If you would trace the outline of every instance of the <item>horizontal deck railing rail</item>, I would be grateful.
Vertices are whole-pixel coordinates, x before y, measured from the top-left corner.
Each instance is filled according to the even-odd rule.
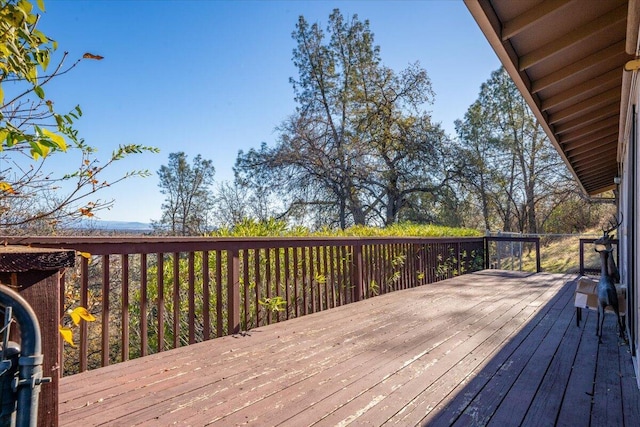
[[[98,318],[94,324],[80,323],[77,349],[65,349],[61,363],[66,375],[225,335],[238,333],[263,325],[320,311],[392,291],[427,284],[485,268],[486,238],[257,238],[61,237],[2,237],[5,244],[72,249],[79,254],[76,268],[65,272],[61,285],[60,317],[75,304],[86,307]]]

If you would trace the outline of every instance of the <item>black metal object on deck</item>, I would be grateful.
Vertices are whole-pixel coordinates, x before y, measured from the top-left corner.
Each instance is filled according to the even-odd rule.
[[[0,426],[37,426],[38,412],[38,400],[41,383],[50,382],[50,378],[43,378],[42,367],[43,360],[40,329],[36,315],[30,305],[16,292],[4,285],[0,285],[0,305],[6,314],[3,328],[2,357],[0,361],[0,389],[1,393]],[[20,331],[20,344],[9,341],[10,327],[14,321],[18,324]]]

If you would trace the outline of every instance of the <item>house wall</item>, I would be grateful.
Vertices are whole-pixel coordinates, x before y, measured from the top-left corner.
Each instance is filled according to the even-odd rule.
[[[638,230],[640,230],[640,217],[637,213],[640,202],[639,186],[640,180],[640,151],[638,147],[640,124],[637,111],[640,105],[640,92],[636,84],[631,84],[629,102],[630,106],[626,122],[621,122],[625,127],[624,137],[620,147],[622,152],[619,158],[621,160],[620,169],[621,183],[618,188],[619,206],[618,204],[619,214],[623,219],[623,224],[618,230],[620,242],[620,264],[621,282],[627,286],[627,305],[626,324],[637,378],[640,377],[640,368],[639,359],[637,354],[640,343],[640,334],[638,323],[640,316],[640,297],[637,284],[640,278],[640,246],[638,236]],[[637,81],[638,76],[634,75],[632,80]],[[637,384],[640,388],[640,379]]]

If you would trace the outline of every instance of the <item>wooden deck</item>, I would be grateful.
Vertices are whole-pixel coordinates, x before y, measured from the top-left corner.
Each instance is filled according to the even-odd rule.
[[[251,331],[242,336],[226,337],[162,353],[62,379],[60,391],[60,425],[162,426],[177,425],[335,426],[340,425],[461,425],[523,426],[528,425],[606,426],[636,426],[640,417],[640,398],[628,348],[617,336],[613,315],[607,315],[602,345],[595,335],[595,313],[583,311],[583,322],[577,328],[573,304],[574,276],[486,271],[386,295]]]

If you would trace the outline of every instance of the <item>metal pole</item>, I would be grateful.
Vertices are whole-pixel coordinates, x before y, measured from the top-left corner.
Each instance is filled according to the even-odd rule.
[[[28,426],[37,427],[38,403],[38,397],[40,389],[40,384],[51,380],[42,378],[42,368],[43,358],[41,346],[41,337],[39,323],[33,310],[27,302],[16,292],[5,286],[0,285],[0,306],[11,307],[15,318],[20,327],[21,353],[18,361],[17,402],[16,427]]]

